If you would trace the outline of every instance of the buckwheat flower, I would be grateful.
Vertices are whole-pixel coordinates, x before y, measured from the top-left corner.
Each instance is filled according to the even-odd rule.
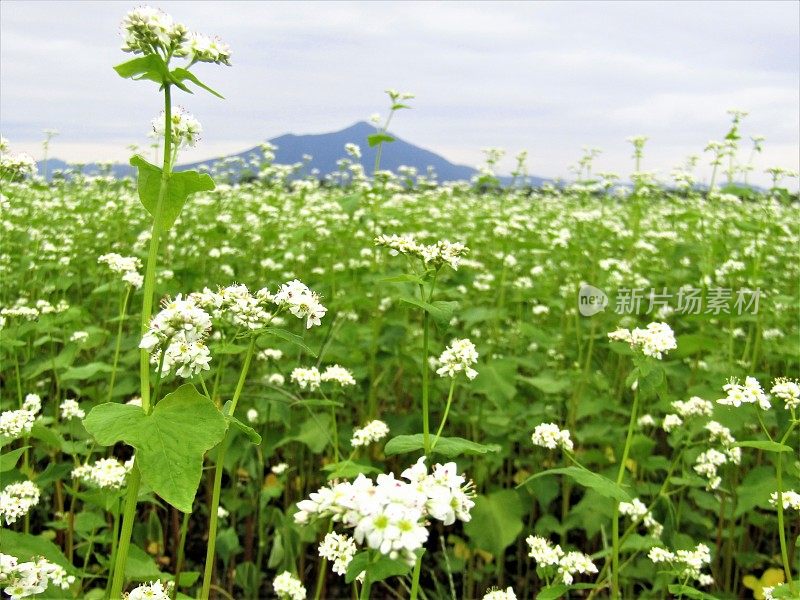
[[[347,143],[344,147],[346,153],[352,158],[358,161],[362,156],[360,147],[356,144],[351,143]]]
[[[771,406],[769,399],[762,389],[758,380],[748,375],[745,380],[744,384],[740,384],[734,377],[722,388],[727,394],[725,398],[717,400],[719,404],[737,407],[747,403],[757,403],[762,410],[769,410]]]
[[[85,411],[81,409],[78,402],[73,399],[66,399],[58,406],[61,410],[61,419],[68,420],[74,418],[83,419],[85,416]]]
[[[491,589],[484,595],[482,600],[518,600],[512,587],[508,587],[506,590],[498,589]]]
[[[269,361],[267,360],[279,361],[283,356],[283,351],[276,349],[269,348],[261,351],[257,354],[257,357],[262,360]]]
[[[152,318],[148,330],[143,337],[139,345],[140,348],[151,351],[164,345],[174,339],[179,342],[194,342],[204,340],[210,330],[212,325],[210,316],[190,297],[184,298],[180,293],[174,300],[167,299],[162,304],[163,309]]]
[[[286,463],[279,463],[271,467],[271,472],[276,475],[280,475],[284,473],[288,468],[288,464]]]
[[[651,536],[658,537],[663,533],[663,526],[655,520],[652,514],[642,502],[638,498],[634,498],[630,503],[622,501],[619,505],[619,513],[630,517],[631,521],[635,522],[641,520],[643,524]]]
[[[279,373],[273,373],[268,376],[267,380],[270,385],[277,386],[283,386],[285,382],[285,379],[283,375]]]
[[[0,156],[0,178],[4,180],[10,180],[14,181],[28,177],[32,177],[37,173],[38,167],[35,159],[26,153],[2,153]]]
[[[200,33],[189,33],[186,39],[176,53],[176,56],[186,56],[193,62],[204,62],[222,64],[230,66],[231,51],[229,46],[218,38],[212,38]]]
[[[306,589],[299,580],[288,571],[284,571],[273,580],[273,588],[280,600],[304,600],[306,597]]]
[[[0,586],[4,587],[3,591],[13,600],[40,594],[46,590],[51,584],[64,590],[68,589],[75,581],[75,577],[67,574],[65,569],[42,558],[34,562],[30,561],[19,563],[17,558],[6,554],[0,554]]]
[[[345,575],[349,564],[357,551],[357,547],[353,539],[346,535],[333,532],[327,534],[318,547],[319,555],[332,563],[332,570],[339,575]]]
[[[686,418],[692,416],[710,416],[713,411],[713,404],[710,402],[695,396],[686,401],[674,401],[672,405],[680,416]]]
[[[144,279],[143,275],[142,275],[136,271],[128,271],[123,274],[122,279],[123,281],[131,286],[136,289],[140,289],[142,287]]]
[[[170,117],[171,127],[171,138],[176,147],[194,147],[199,140],[202,132],[202,127],[199,121],[192,115],[179,106],[172,108]],[[166,133],[165,126],[165,112],[163,112],[152,120],[152,126],[155,136],[160,139],[164,138]]]
[[[731,434],[730,430],[716,421],[711,420],[705,425],[705,429],[709,432],[709,442],[719,442],[727,448],[731,448],[736,441]]]
[[[721,477],[717,475],[718,468],[728,462],[728,457],[727,455],[713,448],[702,453],[697,457],[694,469],[698,474],[708,479],[707,489],[714,490],[718,488],[721,482]]]
[[[623,341],[629,344],[632,349],[639,350],[646,355],[660,360],[665,353],[678,347],[672,330],[666,323],[654,322],[647,325],[645,329],[637,328],[631,331],[624,329],[619,329],[608,334],[609,339],[613,341]]]
[[[249,423],[257,423],[257,422],[259,418],[259,414],[257,410],[253,408],[250,408],[246,413],[246,417]]]
[[[440,365],[436,372],[440,376],[453,378],[459,373],[464,373],[470,381],[474,379],[479,373],[471,366],[477,363],[478,355],[475,345],[468,339],[453,339],[450,344],[444,351],[437,360],[437,364]]]
[[[573,444],[568,430],[561,430],[555,423],[544,423],[536,426],[532,434],[531,438],[534,445],[550,449],[555,449],[559,447],[565,450],[569,451],[573,450]]]
[[[295,279],[282,285],[271,300],[280,307],[285,308],[293,315],[301,319],[306,319],[306,328],[309,329],[313,326],[320,326],[322,317],[327,313],[327,308],[323,306],[318,295],[301,282]]]
[[[786,510],[793,510],[800,511],[800,494],[793,490],[785,490],[781,495],[783,508]],[[778,502],[778,492],[772,492],[770,496],[769,503],[773,506],[777,506]]]
[[[297,367],[291,372],[290,379],[292,382],[296,383],[303,389],[315,390],[319,388],[321,381],[321,375],[318,369],[313,366],[309,368]]]
[[[637,419],[637,424],[641,427],[650,427],[655,426],[655,419],[649,414],[645,414]]]
[[[136,54],[155,54],[159,52],[166,54],[179,48],[185,38],[187,31],[185,26],[174,22],[171,16],[161,10],[147,6],[139,6],[128,13],[122,20],[121,27],[123,38],[122,50]]]
[[[87,331],[75,331],[70,337],[70,341],[80,344],[84,343],[88,339],[89,335]]]
[[[30,432],[33,424],[36,418],[36,414],[29,410],[21,409],[19,410],[5,411],[0,414],[0,436],[12,439],[17,438]]]
[[[97,460],[93,465],[82,465],[74,469],[71,473],[72,477],[101,488],[118,489],[124,485],[127,475],[133,464],[132,460],[123,463],[114,458],[105,458]]]
[[[563,551],[559,545],[553,545],[550,541],[542,537],[532,535],[525,539],[530,549],[528,556],[534,559],[538,567],[545,567],[557,565],[564,555]]]
[[[337,383],[342,387],[351,386],[356,384],[356,381],[353,377],[350,371],[338,365],[332,365],[327,367],[320,377],[322,382],[333,382]]]
[[[353,433],[351,441],[351,445],[354,447],[366,446],[379,441],[387,436],[389,432],[389,428],[383,421],[377,420],[373,420],[360,429],[356,429]]]
[[[786,410],[793,410],[800,407],[800,386],[797,381],[786,378],[776,378],[770,393],[784,401]]]
[[[160,581],[154,581],[149,583],[143,584],[136,587],[131,592],[124,596],[124,600],[170,600],[174,583],[170,581],[165,584]]]
[[[674,553],[664,548],[658,547],[652,547],[648,553],[648,557],[652,562],[656,563],[671,562],[676,558]]]
[[[561,577],[564,584],[569,585],[573,584],[575,574],[584,574],[595,573],[599,572],[589,556],[580,552],[572,551],[567,553],[560,559],[558,567],[558,573]]]
[[[138,290],[143,284],[143,277],[138,271],[142,266],[139,258],[133,257],[123,256],[117,253],[107,253],[98,257],[98,263],[107,265],[111,271],[122,275],[122,280]]]
[[[40,490],[32,481],[24,481],[7,485],[0,493],[0,520],[4,520],[7,525],[14,523],[21,517],[28,513],[30,509],[38,504],[40,495]]]
[[[218,518],[223,519],[227,518],[230,514],[230,512],[226,509],[220,505],[220,506],[217,507],[217,514]]]
[[[664,417],[662,426],[665,432],[669,433],[676,428],[681,426],[683,423],[683,421],[679,415],[675,414],[669,414]]]
[[[210,370],[211,353],[207,346],[202,341],[194,341],[190,342],[182,340],[171,342],[164,352],[162,367],[162,376],[167,374],[174,370],[177,377],[190,378],[204,370]],[[158,365],[161,359],[157,354],[153,354],[150,359],[153,364]]]

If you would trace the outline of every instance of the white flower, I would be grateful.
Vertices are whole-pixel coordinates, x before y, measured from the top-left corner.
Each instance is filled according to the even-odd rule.
[[[732,379],[722,387],[727,394],[725,398],[716,401],[720,404],[730,406],[738,407],[745,403],[757,403],[762,410],[769,410],[771,406],[769,399],[762,389],[758,380],[753,377],[747,376],[744,384],[739,384],[736,379]]]
[[[138,290],[143,282],[143,278],[138,271],[141,267],[141,261],[136,257],[132,257],[122,256],[117,253],[108,253],[98,257],[98,263],[105,264],[114,272],[122,275],[122,280]]]
[[[713,404],[710,402],[695,396],[686,401],[674,401],[672,405],[681,417],[698,416],[710,416],[713,411]]]
[[[697,457],[694,469],[699,475],[705,477],[709,480],[707,485],[708,489],[713,490],[718,488],[721,482],[721,478],[717,474],[718,468],[728,462],[728,456],[717,450],[712,448],[702,453]]]
[[[246,415],[248,422],[253,423],[257,423],[257,422],[259,418],[259,414],[257,410],[253,408],[247,410]]]
[[[128,473],[132,467],[133,463],[132,459],[124,463],[114,458],[105,458],[97,460],[93,465],[87,464],[74,468],[71,474],[73,478],[80,479],[101,488],[120,489],[124,484]]]
[[[791,380],[787,378],[776,378],[770,393],[784,401],[786,410],[792,410],[800,407],[800,386],[796,380]]]
[[[530,549],[528,556],[534,559],[538,566],[542,567],[546,567],[558,564],[561,559],[565,554],[559,545],[554,545],[545,538],[532,535],[525,539]]]
[[[149,583],[139,585],[135,588],[126,596],[126,600],[170,600],[174,582],[168,582],[164,584],[160,581],[154,581]]]
[[[274,474],[279,475],[284,473],[288,468],[288,464],[286,463],[280,463],[271,467],[271,472]]]
[[[782,492],[781,497],[784,510],[793,510],[800,511],[800,493],[798,493],[793,490],[787,490]],[[778,502],[778,492],[771,492],[769,503],[773,506],[777,506]]]
[[[0,414],[0,436],[13,439],[29,433],[36,418],[35,413],[29,410],[21,409],[19,410],[5,411]]]
[[[664,419],[662,426],[665,432],[670,432],[677,427],[682,426],[683,422],[680,416],[675,414],[667,414]]]
[[[73,399],[66,399],[58,406],[61,410],[61,418],[65,420],[74,418],[83,419],[85,416],[85,412],[80,407],[78,402]]]
[[[659,359],[661,359],[664,353],[677,348],[677,343],[674,336],[674,333],[667,323],[654,322],[647,325],[646,329],[636,328],[632,331],[622,328],[608,334],[609,339],[616,341],[623,341],[629,344],[631,348],[640,350],[644,355]]]
[[[0,493],[0,520],[4,520],[7,525],[15,522],[21,517],[28,513],[31,508],[39,503],[40,490],[32,481],[23,481],[22,482],[14,483],[7,485]]]
[[[342,387],[351,386],[356,384],[356,381],[350,371],[345,368],[338,365],[331,365],[326,368],[325,371],[321,373],[320,380],[323,382],[336,382]]]
[[[220,506],[217,507],[217,515],[219,519],[223,519],[227,518],[230,514],[229,511],[220,505]]]
[[[350,562],[357,551],[357,547],[354,541],[347,535],[332,532],[327,534],[319,546],[319,555],[332,563],[332,570],[339,575],[345,575]]]
[[[452,243],[446,240],[440,241],[430,245],[419,244],[412,235],[381,235],[375,238],[376,245],[389,248],[391,255],[403,254],[417,257],[423,260],[425,264],[432,264],[436,269],[445,264],[449,265],[452,269],[457,270],[461,263],[463,255],[468,254],[469,250],[463,243]]]
[[[321,381],[321,375],[318,369],[313,366],[309,368],[298,367],[292,370],[290,377],[291,381],[298,384],[303,389],[315,390],[319,388]]]
[[[170,129],[172,142],[178,147],[194,147],[199,140],[202,132],[202,127],[199,121],[192,115],[179,106],[172,107],[170,118]],[[165,125],[165,112],[163,112],[152,120],[152,127],[155,135],[162,140],[165,136],[166,132]]]
[[[377,420],[373,420],[360,429],[356,429],[353,433],[351,441],[351,446],[356,447],[365,446],[379,441],[388,435],[389,429],[387,425],[383,421]]]
[[[0,553],[0,585],[4,586],[3,591],[13,600],[17,600],[25,597],[38,595],[46,590],[51,584],[65,591],[75,582],[75,577],[67,574],[65,569],[42,558],[34,562],[27,562],[19,563],[16,557]]]
[[[84,331],[75,331],[70,337],[70,342],[75,342],[81,344],[87,340],[89,336],[88,332]]]
[[[571,451],[574,447],[568,430],[561,430],[555,423],[544,423],[536,426],[532,434],[531,438],[534,445],[550,449],[555,449],[559,447],[565,450]]]
[[[273,580],[273,587],[276,593],[281,600],[304,600],[306,597],[306,589],[299,580],[288,571],[284,571]]]
[[[463,372],[470,380],[474,379],[479,373],[471,366],[477,363],[478,357],[477,351],[473,343],[468,339],[453,339],[450,344],[439,357],[437,362],[440,366],[437,370],[437,374],[443,377],[454,377],[459,373]]]
[[[303,283],[295,279],[282,285],[271,300],[280,307],[285,308],[293,315],[299,318],[306,319],[306,328],[309,329],[313,326],[321,325],[321,319],[326,314],[327,310],[321,303],[319,295],[311,290]]]
[[[39,413],[41,410],[41,397],[36,394],[27,394],[23,402],[22,409],[29,411],[35,414]]]
[[[589,556],[580,552],[572,551],[565,554],[559,561],[558,572],[561,576],[564,584],[569,585],[573,584],[575,573],[583,574],[598,573],[597,569]]]

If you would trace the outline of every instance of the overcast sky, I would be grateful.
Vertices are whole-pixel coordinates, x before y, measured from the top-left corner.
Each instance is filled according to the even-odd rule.
[[[798,58],[800,2],[753,2],[383,2],[153,2],[191,29],[221,36],[233,49],[233,67],[198,66],[196,73],[226,96],[225,102],[206,95],[178,94],[178,102],[199,118],[205,130],[201,145],[183,158],[199,160],[241,150],[283,133],[317,133],[341,129],[376,112],[386,113],[385,87],[416,93],[415,109],[398,114],[393,129],[400,137],[441,154],[455,162],[474,166],[481,161],[481,147],[500,146],[511,155],[527,148],[531,174],[566,177],[585,145],[603,149],[596,168],[628,174],[632,163],[626,137],[637,133],[650,136],[643,168],[665,174],[689,154],[701,152],[708,140],[723,138],[728,126],[727,108],[750,110],[743,134],[763,134],[767,139],[764,153],[756,162],[758,170],[775,165],[798,169],[800,128],[800,67]],[[119,20],[136,2],[1,1],[0,6],[0,130],[14,148],[41,157],[42,129],[59,129],[50,155],[77,162],[104,159],[126,160],[131,143],[145,144],[150,120],[160,110],[161,98],[153,84],[119,79],[110,67],[131,57],[120,51]]]

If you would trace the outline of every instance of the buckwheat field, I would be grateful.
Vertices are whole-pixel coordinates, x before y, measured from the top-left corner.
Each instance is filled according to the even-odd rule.
[[[269,144],[245,164],[176,171],[182,151],[196,144],[203,127],[188,111],[194,94],[218,94],[192,72],[197,62],[220,65],[214,83],[223,88],[231,51],[224,42],[191,31],[160,10],[139,6],[123,17],[119,74],[136,94],[160,96],[164,111],[153,120],[159,155],[133,155],[134,177],[88,176],[77,170],[36,177],[36,163],[3,138],[0,252],[0,587],[7,598],[168,599],[463,599],[800,598],[800,336],[797,172],[771,168],[772,187],[743,186],[765,141],[749,132],[746,112],[730,110],[730,128],[665,179],[642,170],[648,148],[646,136],[632,136],[629,180],[596,171],[591,148],[578,162],[573,182],[531,187],[523,153],[509,183],[494,174],[502,152],[488,148],[485,165],[472,181],[442,182],[432,173],[381,171],[381,158],[393,151],[389,120],[413,118],[414,95],[391,90],[373,134],[342,149],[338,172],[321,180],[298,165],[275,165]],[[694,172],[699,162],[714,167],[709,186],[698,186]],[[362,168],[360,145],[377,150],[374,168]]]

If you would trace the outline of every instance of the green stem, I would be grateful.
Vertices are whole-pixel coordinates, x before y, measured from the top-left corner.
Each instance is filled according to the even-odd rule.
[[[422,375],[422,406],[423,428],[423,438],[425,455],[429,458],[431,451],[431,446],[429,426],[429,364],[428,360],[429,356],[429,313],[425,311],[423,317],[423,352]]]
[[[420,586],[419,583],[421,571],[422,554],[417,557],[412,576],[412,586],[410,594],[410,600],[416,600],[418,595]]]
[[[201,600],[205,600],[209,597],[212,581],[217,530],[218,526],[218,516],[217,511],[220,503],[221,483],[224,466],[224,461],[230,439],[230,428],[219,446],[215,468],[214,481],[211,504],[209,508],[209,532],[202,588],[200,596]],[[233,415],[243,388],[254,352],[256,337],[251,335],[251,339],[229,409],[226,416]]]
[[[122,332],[127,305],[132,288],[130,285],[126,285],[126,291],[121,306],[119,314],[119,321],[117,329],[115,347],[112,365],[112,371],[109,386],[107,401],[109,403],[112,399],[116,376],[120,352]]]
[[[181,528],[176,566],[175,577],[175,585],[172,592],[172,600],[176,600],[180,581],[180,577],[184,562],[184,551],[188,528],[188,524],[191,513],[183,513]]]
[[[620,548],[619,537],[619,502],[617,502],[614,507],[612,518],[612,598],[620,598],[619,583],[619,552]],[[620,485],[624,476],[626,462],[629,454],[638,411],[639,394],[638,385],[634,391],[634,399],[626,438],[616,480],[617,485]]]
[[[782,452],[778,452],[777,461],[777,504],[779,539],[781,552],[781,556],[786,579],[788,583],[791,597],[795,596],[795,585],[792,576],[788,552],[784,522],[783,493],[782,468]],[[781,439],[781,444],[785,443],[797,422],[795,420]]]
[[[165,142],[162,177],[154,216],[147,262],[145,271],[141,325],[142,334],[147,330],[152,312],[156,268],[161,230],[161,214],[167,190],[171,167],[171,87],[167,84],[164,88],[165,114]],[[124,573],[133,525],[136,515],[136,505],[141,477],[138,467],[134,466],[129,477],[122,527],[114,566],[110,597],[115,599],[121,597],[124,583]],[[143,348],[140,352],[140,392],[144,414],[149,414],[151,410],[150,393],[149,353]]]
[[[454,393],[455,381],[456,383],[455,376],[451,382],[447,399],[446,406],[442,420],[437,431],[436,436],[431,446],[431,451],[435,447],[440,437],[447,419],[451,405]]]

